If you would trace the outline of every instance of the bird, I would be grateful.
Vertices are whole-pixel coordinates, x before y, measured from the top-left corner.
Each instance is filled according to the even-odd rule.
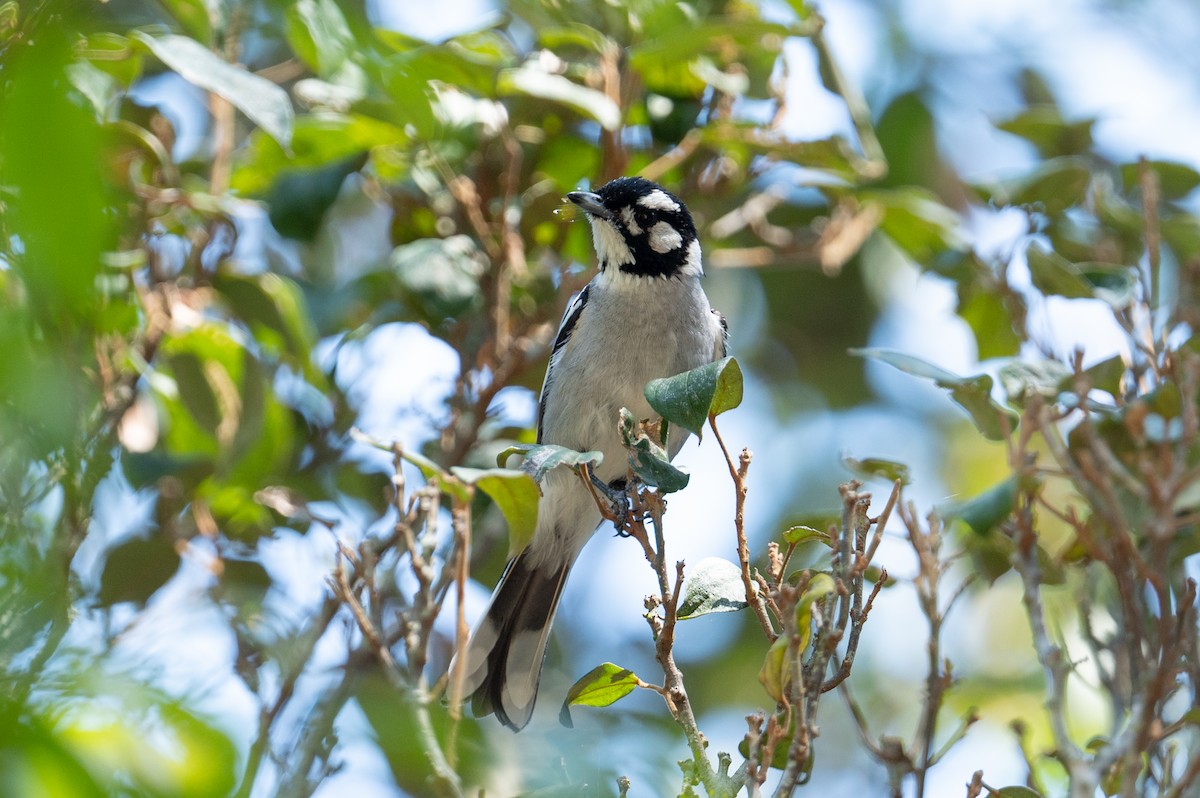
[[[592,191],[572,191],[565,196],[589,221],[599,271],[568,303],[554,340],[538,404],[537,442],[604,454],[593,475],[605,483],[622,486],[628,462],[617,428],[620,408],[629,408],[636,419],[655,416],[644,395],[646,383],[706,365],[725,356],[728,333],[724,317],[712,307],[699,281],[703,274],[701,250],[694,221],[683,201],[652,181],[639,177],[620,177]],[[603,519],[590,490],[567,468],[548,471],[542,482],[536,530],[529,545],[507,563],[486,611],[470,636],[463,658],[463,695],[469,695],[475,716],[494,714],[501,723],[515,732],[527,726],[533,713],[551,626],[570,570]],[[667,452],[672,459],[682,447],[687,433],[673,429]]]

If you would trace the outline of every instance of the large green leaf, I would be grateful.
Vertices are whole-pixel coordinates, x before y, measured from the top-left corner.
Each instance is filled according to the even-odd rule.
[[[198,42],[188,37],[170,34],[156,37],[136,30],[132,36],[165,64],[190,83],[225,98],[286,149],[290,144],[294,112],[287,92],[274,83],[227,62]]]
[[[720,360],[675,376],[651,381],[645,388],[645,396],[652,408],[666,420],[700,436],[707,419],[737,407],[742,401],[742,373],[736,359],[727,357]]]
[[[455,466],[450,472],[465,483],[474,485],[493,500],[504,516],[509,528],[509,547],[508,558],[515,557],[530,543],[536,530],[540,492],[539,486],[530,475],[521,471],[502,469],[475,469]]]

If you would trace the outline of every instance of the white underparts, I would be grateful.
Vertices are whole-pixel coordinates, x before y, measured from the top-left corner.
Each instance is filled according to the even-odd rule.
[[[679,248],[682,244],[682,235],[665,221],[658,221],[649,231],[649,246],[657,253],[664,254]]]

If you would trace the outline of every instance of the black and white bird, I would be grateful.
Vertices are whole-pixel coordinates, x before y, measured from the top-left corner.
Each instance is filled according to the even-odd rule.
[[[681,200],[647,179],[626,176],[607,183],[595,192],[575,191],[566,195],[589,219],[600,272],[570,301],[559,327],[540,396],[537,441],[583,451],[598,450],[605,456],[594,474],[608,484],[626,477],[628,461],[617,432],[619,408],[628,407],[637,419],[655,416],[642,393],[647,382],[687,371],[725,356],[727,334],[723,317],[711,307],[699,281],[703,273],[700,247],[693,219]],[[557,605],[573,563],[602,520],[589,489],[568,469],[553,469],[543,481],[537,527],[531,543],[507,564],[487,611],[469,639],[465,665],[465,689],[478,716],[494,712],[501,723],[518,732],[532,716],[549,635]],[[677,454],[687,435],[675,428],[668,445],[671,458]]]

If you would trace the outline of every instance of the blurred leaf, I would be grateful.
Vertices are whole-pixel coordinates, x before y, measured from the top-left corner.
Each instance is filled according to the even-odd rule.
[[[424,318],[431,323],[436,324],[446,318],[455,318],[477,305],[482,299],[479,280],[486,268],[483,257],[473,240],[464,234],[442,239],[423,239],[394,248],[390,260],[390,266]]]
[[[110,203],[102,167],[106,160],[95,115],[75,99],[66,71],[73,55],[67,30],[45,25],[33,41],[5,53],[5,73],[21,75],[21,80],[8,80],[0,100],[0,154],[0,181],[8,195],[20,198],[16,203],[6,196],[4,204],[6,250],[16,241],[22,254],[11,262],[28,293],[32,310],[53,344],[70,331],[89,328],[99,306],[96,286],[102,252],[115,245],[115,233],[108,218]],[[78,418],[85,412],[80,408],[69,408],[69,418]],[[68,401],[74,389],[57,398]],[[78,369],[70,377],[78,380]]]
[[[453,752],[458,763],[458,773],[464,783],[480,784],[501,765],[492,746],[487,745],[478,722],[468,717],[454,723],[454,733],[446,709],[435,700],[422,709],[417,706],[412,695],[397,690],[376,670],[350,682],[356,702],[368,720],[377,740],[378,750],[386,759],[396,784],[406,794],[416,796],[429,795],[435,776],[425,745],[428,726],[418,718],[418,712],[427,712],[432,723],[434,735],[441,745],[449,748],[448,740],[454,742]]]
[[[957,314],[970,326],[977,345],[977,356],[980,361],[1001,357],[1011,357],[1019,354],[1021,339],[1014,327],[1014,321],[1004,300],[996,291],[980,287],[975,280],[960,282]]]
[[[997,195],[997,200],[1009,204],[1039,207],[1052,217],[1061,214],[1067,209],[1084,203],[1091,180],[1091,172],[1086,161],[1077,157],[1062,157],[1046,161],[1014,185]]]
[[[633,672],[611,663],[606,662],[594,668],[574,683],[568,692],[560,712],[560,721],[565,727],[574,727],[569,712],[569,706],[584,706],[603,707],[611,705],[633,691],[641,682]]]
[[[1021,360],[1007,363],[1001,367],[998,374],[1002,388],[1010,402],[1017,406],[1023,407],[1028,400],[1035,395],[1053,401],[1061,392],[1063,382],[1071,377],[1071,370],[1060,361],[1047,359],[1035,361]]]
[[[1010,119],[996,125],[999,129],[1020,137],[1032,144],[1042,158],[1087,154],[1092,146],[1092,130],[1096,120],[1090,118],[1072,122],[1065,121],[1056,105],[1043,105],[1029,108]]]
[[[212,34],[211,20],[213,12],[217,14],[219,22],[224,23],[224,8],[222,4],[213,0],[161,0],[162,4],[168,12],[190,36],[202,43],[210,42]]]
[[[292,280],[272,272],[250,276],[231,273],[227,269],[216,276],[212,284],[229,303],[238,318],[247,324],[259,342],[270,353],[277,356],[286,353],[290,362],[303,372],[310,383],[319,386],[325,384],[324,376],[313,363],[312,355],[316,340],[316,334],[307,311],[302,291]]]
[[[1002,788],[995,792],[996,798],[1043,798],[1042,794],[1034,790],[1027,787],[1018,785],[1019,786],[1011,786]]]
[[[907,354],[885,349],[851,349],[849,354],[882,361],[906,373],[933,380],[937,386],[949,390],[951,398],[968,412],[977,428],[989,440],[1003,440],[1005,436],[1005,426],[1001,421],[1002,416],[1010,418],[1009,429],[1015,424],[1015,414],[994,401],[991,396],[993,381],[989,375],[983,374],[963,378],[928,362]]]
[[[736,359],[728,357],[675,376],[651,381],[645,388],[645,397],[653,409],[669,422],[678,425],[700,437],[706,420],[738,406],[742,399],[742,373]]]
[[[1136,298],[1139,288],[1137,275],[1132,268],[1115,264],[1086,262],[1077,264],[1077,268],[1082,277],[1093,287],[1093,293],[1096,298],[1106,302],[1114,308],[1119,310],[1128,307]]]
[[[51,726],[38,717],[29,718],[29,708],[12,706],[6,701],[0,708],[0,760],[5,763],[0,778],[6,798],[102,798],[113,793],[103,789],[81,759]]]
[[[1062,296],[1068,298],[1092,298],[1094,294],[1092,285],[1086,280],[1077,266],[1056,253],[1045,249],[1042,245],[1031,241],[1025,253],[1033,284],[1044,294]]]
[[[221,96],[239,109],[253,122],[270,135],[285,148],[289,146],[292,132],[293,114],[291,102],[286,92],[280,86],[225,61],[196,41],[185,36],[169,35],[156,37],[135,30],[131,36],[150,50],[156,57],[190,83]]]
[[[942,162],[933,114],[919,91],[914,90],[900,94],[879,114],[876,131],[888,168],[886,176],[880,184],[901,193],[914,192],[932,197],[946,196],[947,183],[952,179]]]
[[[907,188],[887,191],[880,190],[860,193],[860,198],[865,201],[876,202],[885,209],[879,228],[916,263],[927,268],[934,267],[939,256],[943,256],[949,250],[960,250],[966,247],[965,239],[959,229],[961,224],[958,214],[938,201],[929,191]]]
[[[465,483],[474,485],[485,493],[494,501],[506,520],[509,530],[509,560],[523,551],[532,539],[537,526],[538,506],[541,493],[538,485],[528,473],[504,469],[492,469],[484,470],[460,467],[453,467],[450,472]]]
[[[1127,368],[1123,355],[1114,355],[1085,368],[1084,372],[1090,379],[1093,388],[1110,394],[1115,397],[1120,395],[1120,383],[1126,372]],[[1073,390],[1073,374],[1060,385],[1060,390]]]
[[[337,199],[347,177],[361,170],[367,164],[368,154],[361,152],[318,168],[309,170],[290,170],[280,173],[266,197],[271,224],[281,235],[310,243],[316,239],[326,213]]]
[[[231,180],[231,188],[244,195],[266,195],[271,189],[281,174],[295,172],[301,176],[314,175],[331,164],[344,164],[372,150],[402,147],[411,139],[399,126],[357,113],[343,114],[324,112],[318,115],[306,115],[295,119],[290,153],[270,137],[258,132],[251,134],[248,145],[237,152],[235,167]],[[294,201],[297,206],[303,207],[304,203]]]
[[[621,110],[613,100],[600,91],[575,83],[566,77],[529,66],[503,70],[498,77],[497,90],[500,95],[521,95],[554,102],[567,106],[598,123],[607,130],[615,130],[620,126],[622,119]]]
[[[180,556],[172,539],[167,534],[151,532],[148,537],[134,536],[107,551],[97,601],[101,607],[110,607],[117,603],[132,602],[140,607],[176,573],[180,563]]]
[[[1159,188],[1163,196],[1171,200],[1182,200],[1200,186],[1200,173],[1194,167],[1178,161],[1156,160],[1148,160],[1144,165],[1157,176]],[[1120,170],[1123,182],[1127,188],[1134,189],[1140,187],[1141,164],[1137,162],[1121,164]]]
[[[745,587],[740,568],[735,564],[718,557],[707,557],[689,569],[684,586],[684,592],[677,609],[677,616],[681,621],[710,614],[736,611],[747,607]]]
[[[965,501],[953,503],[939,511],[947,519],[956,518],[961,520],[977,534],[985,535],[1010,516],[1015,511],[1019,482],[1017,476],[1012,476],[974,497]]]
[[[870,458],[858,459],[843,455],[842,463],[852,472],[858,476],[870,479],[882,479],[893,483],[897,480],[901,481],[903,485],[911,484],[911,475],[909,467],[905,463],[878,458]]]
[[[341,8],[332,0],[297,0],[287,8],[286,17],[287,38],[297,56],[319,75],[326,77],[333,75],[359,49]]]
[[[596,54],[603,54],[617,49],[618,45],[614,40],[595,28],[582,22],[573,21],[563,25],[545,27],[537,30],[538,42],[546,47],[555,50],[571,47],[577,47]]]

